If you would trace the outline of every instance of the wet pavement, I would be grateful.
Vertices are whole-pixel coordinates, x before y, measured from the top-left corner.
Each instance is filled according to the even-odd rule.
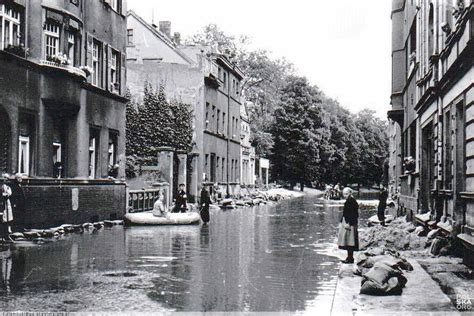
[[[284,201],[279,205],[211,212],[211,221],[209,226],[107,228],[90,233],[68,235],[57,241],[40,245],[28,244],[16,245],[7,251],[0,252],[1,271],[0,286],[0,310],[5,311],[199,311],[273,311],[330,312],[339,271],[338,259],[334,254],[336,229],[341,213],[341,207],[317,207],[314,203],[319,203],[313,195],[307,197]],[[361,210],[361,218],[368,218],[375,211]]]

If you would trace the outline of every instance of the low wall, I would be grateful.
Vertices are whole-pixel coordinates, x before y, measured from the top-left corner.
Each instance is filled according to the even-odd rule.
[[[22,181],[20,188],[14,188],[14,195],[17,194],[17,198],[12,197],[12,201],[18,206],[14,208],[14,223],[15,227],[38,228],[52,227],[63,224],[76,224],[111,219],[118,219],[124,216],[126,209],[127,186],[124,182],[109,180],[43,179],[28,179]],[[18,198],[22,191],[23,196]]]

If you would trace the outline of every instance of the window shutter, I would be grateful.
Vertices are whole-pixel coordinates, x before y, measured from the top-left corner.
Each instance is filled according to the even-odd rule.
[[[126,54],[119,54],[121,55],[120,66],[120,92],[123,96],[125,94],[126,86]]]
[[[109,91],[110,91],[109,76],[109,70],[110,68],[108,67],[110,58],[108,53],[109,49],[109,47],[107,44],[103,44],[102,64],[103,66],[102,72],[103,76],[102,87]]]
[[[111,88],[112,78],[111,74],[112,68],[112,47],[108,46],[108,65],[107,69],[108,77],[108,83],[109,91],[113,91],[112,86]]]
[[[87,33],[86,34],[86,65],[92,68],[92,60],[93,42],[93,37],[91,34]],[[90,83],[92,79],[92,75],[88,78],[89,81]]]

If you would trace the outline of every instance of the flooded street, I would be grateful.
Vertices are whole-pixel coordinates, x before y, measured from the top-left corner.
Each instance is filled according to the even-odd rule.
[[[41,245],[20,245],[2,253],[1,264],[0,310],[45,311],[288,311],[330,311],[339,267],[338,258],[334,257],[336,228],[340,217],[341,207],[315,207],[316,198],[309,196],[284,202],[278,205],[223,211],[211,211],[211,222],[209,226],[107,228],[91,233],[69,235],[57,241]],[[366,219],[370,215],[361,210],[361,217]]]

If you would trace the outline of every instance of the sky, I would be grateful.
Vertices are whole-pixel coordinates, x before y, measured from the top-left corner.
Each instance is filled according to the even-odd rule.
[[[250,37],[252,47],[271,51],[275,58],[284,57],[294,64],[299,75],[305,76],[328,96],[338,100],[340,104],[354,113],[365,108],[374,109],[379,117],[386,118],[386,114],[390,107],[391,79],[391,22],[390,18],[391,4],[390,0],[265,0],[241,0],[237,1],[215,0],[169,0],[165,1],[149,0],[128,0],[128,8],[133,10],[147,21],[151,23],[153,13],[155,23],[166,20],[172,22],[172,33],[179,31],[184,39],[200,31],[204,26],[213,23],[228,34],[236,36],[245,35]]]

